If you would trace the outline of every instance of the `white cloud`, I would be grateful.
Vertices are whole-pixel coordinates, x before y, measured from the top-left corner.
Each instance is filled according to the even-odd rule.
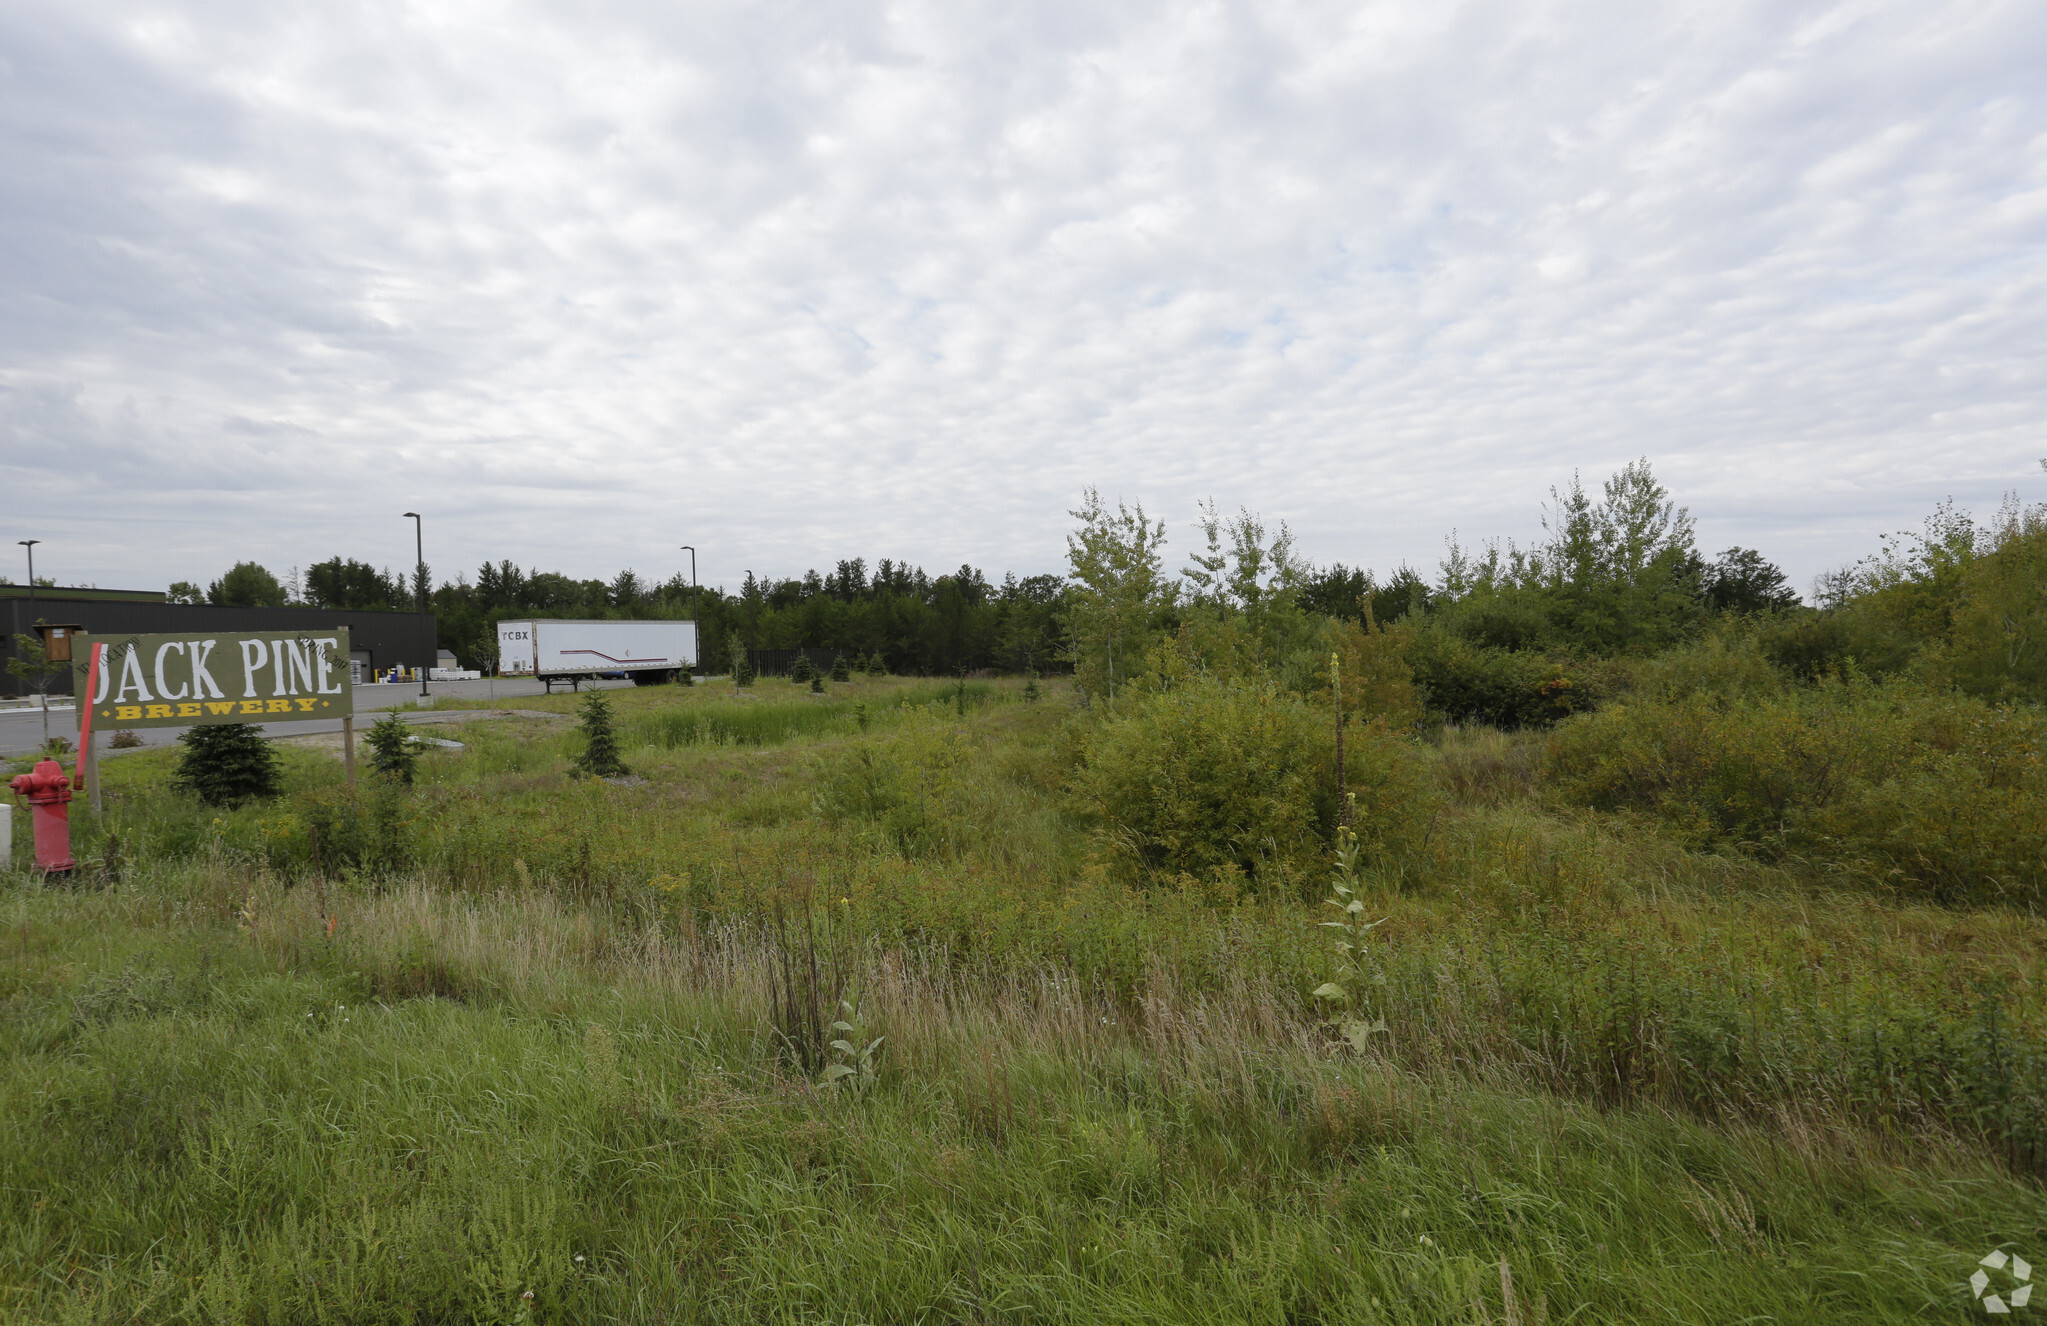
[[[1208,5],[185,5],[86,3],[0,12],[0,510],[60,578],[143,585],[208,576],[248,554],[279,568],[340,552],[399,565],[411,556],[405,509],[428,512],[429,557],[444,574],[500,557],[587,574],[674,569],[677,542],[699,545],[707,582],[861,555],[1028,571],[1057,565],[1066,509],[1086,483],[1144,500],[1182,528],[1204,494],[1288,519],[1317,559],[1432,565],[1446,530],[1527,536],[1549,484],[1644,454],[1699,517],[1706,542],[1758,545],[1801,577],[1857,554],[1949,493],[1981,507],[2036,479],[2047,393],[2047,11],[2021,1],[1663,6],[1440,3]]]

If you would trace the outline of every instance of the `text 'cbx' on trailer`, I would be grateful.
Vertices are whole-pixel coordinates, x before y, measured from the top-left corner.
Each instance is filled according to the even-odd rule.
[[[552,687],[553,680],[577,681],[602,677],[629,677],[644,686],[673,680],[682,668],[696,668],[698,658],[695,622],[686,621],[533,619],[498,623],[500,676],[536,676]]]

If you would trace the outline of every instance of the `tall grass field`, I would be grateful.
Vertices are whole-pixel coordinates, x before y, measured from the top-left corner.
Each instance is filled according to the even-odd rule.
[[[1629,691],[1545,729],[1421,721],[1395,692],[1348,728],[1339,802],[1328,723],[1301,688],[1160,664],[1148,685],[1084,694],[1070,680],[723,684],[606,692],[628,777],[577,777],[583,696],[520,701],[527,714],[448,726],[411,783],[347,782],[334,744],[282,743],[284,796],[211,807],[174,788],[172,749],[107,759],[100,817],[73,803],[78,874],[48,882],[31,869],[25,814],[0,885],[0,1323],[1515,1323],[1960,1323],[2021,1289],[2010,1254],[2047,1269],[2047,1017],[2041,726],[2032,712],[1842,676],[1796,685],[1716,644],[1636,670]]]

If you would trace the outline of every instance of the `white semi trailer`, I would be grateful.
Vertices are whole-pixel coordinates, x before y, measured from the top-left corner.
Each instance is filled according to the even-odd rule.
[[[555,680],[579,681],[606,676],[628,676],[638,684],[647,685],[673,680],[681,668],[696,668],[698,656],[695,622],[679,621],[532,619],[498,623],[499,675],[536,677],[546,682],[549,693]]]

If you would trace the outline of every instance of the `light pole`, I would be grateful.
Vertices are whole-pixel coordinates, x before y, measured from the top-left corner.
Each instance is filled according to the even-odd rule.
[[[28,569],[28,595],[31,606],[31,615],[33,618],[33,606],[36,596],[36,584],[33,566],[33,546],[42,541],[38,539],[25,539],[17,542],[27,549]]]
[[[700,620],[696,620],[704,611],[700,605],[696,591],[696,548],[690,544],[682,544],[682,549],[690,555],[690,623],[701,631],[704,626]]]
[[[416,597],[420,614],[426,617],[426,602],[424,576],[423,543],[423,532],[422,519],[418,513],[408,512],[402,515],[415,521],[416,545],[416,561],[414,577]],[[428,697],[427,677],[429,669],[427,665],[422,665],[420,671],[421,697]],[[429,638],[427,647],[431,655],[436,647],[435,642]]]

